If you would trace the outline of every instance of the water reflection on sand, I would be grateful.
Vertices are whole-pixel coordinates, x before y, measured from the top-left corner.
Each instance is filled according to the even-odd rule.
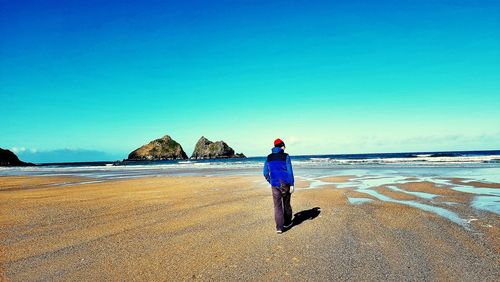
[[[309,183],[308,189],[324,187],[334,187],[338,189],[350,189],[356,192],[369,195],[379,201],[390,202],[413,207],[436,214],[462,226],[467,227],[469,223],[465,216],[449,209],[462,203],[440,200],[443,195],[436,193],[416,191],[412,191],[404,188],[405,185],[416,185],[426,182],[436,189],[447,189],[463,193],[465,197],[471,196],[472,200],[466,204],[477,212],[483,211],[500,214],[500,188],[478,187],[477,182],[485,185],[496,186],[495,183],[500,183],[500,168],[470,169],[451,169],[447,168],[439,169],[433,168],[432,170],[418,169],[387,170],[383,169],[360,169],[333,171],[327,177],[325,172],[311,171],[307,172],[303,178]],[[379,191],[380,188],[386,188],[390,191],[412,196],[416,199],[409,200],[397,199],[385,193]],[[371,204],[377,202],[361,197],[348,197],[348,202],[352,204]],[[327,180],[341,175],[354,175],[346,181]]]

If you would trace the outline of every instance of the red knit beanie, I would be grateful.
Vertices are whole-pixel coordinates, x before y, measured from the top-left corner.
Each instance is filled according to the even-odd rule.
[[[285,146],[284,142],[280,139],[279,138],[274,141],[274,146],[277,147],[283,147]]]

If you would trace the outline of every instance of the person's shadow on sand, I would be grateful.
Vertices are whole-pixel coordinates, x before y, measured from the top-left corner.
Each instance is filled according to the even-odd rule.
[[[294,214],[294,218],[292,219],[292,223],[290,227],[286,229],[288,230],[299,225],[305,221],[307,220],[311,220],[315,218],[319,215],[321,211],[320,207],[314,207],[314,208],[306,210],[304,210]]]

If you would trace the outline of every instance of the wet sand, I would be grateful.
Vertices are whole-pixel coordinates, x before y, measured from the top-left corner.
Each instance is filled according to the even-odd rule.
[[[432,200],[435,205],[446,206],[470,222],[464,227],[434,213],[392,202],[386,202],[350,188],[340,189],[327,185],[312,189],[298,189],[291,200],[296,217],[294,227],[281,235],[275,234],[271,192],[260,177],[245,176],[205,177],[154,177],[74,185],[79,181],[87,182],[92,180],[56,177],[0,177],[0,280],[17,281],[56,280],[74,281],[89,280],[137,280],[160,281],[171,280],[278,280],[283,281],[382,280],[499,281],[500,245],[499,216],[489,212],[473,210],[468,206],[472,195],[456,191],[446,191],[427,183],[400,184],[399,189],[437,194],[454,200],[453,204]],[[375,191],[387,196],[414,200],[415,196],[376,186]],[[373,201],[361,204],[350,204],[347,197],[365,197]],[[338,183],[351,177],[335,178]]]

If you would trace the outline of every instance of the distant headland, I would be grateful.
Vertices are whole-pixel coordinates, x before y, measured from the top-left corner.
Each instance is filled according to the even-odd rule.
[[[33,166],[34,164],[26,162],[21,161],[12,151],[5,149],[0,148],[0,166]]]

